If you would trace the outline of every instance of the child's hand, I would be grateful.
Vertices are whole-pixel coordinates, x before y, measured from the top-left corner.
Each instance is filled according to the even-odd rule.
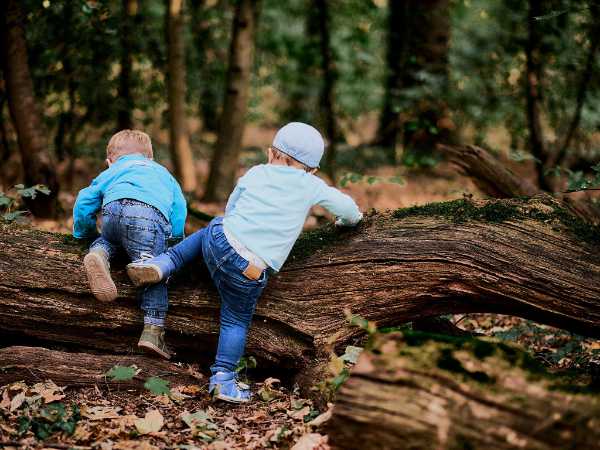
[[[352,222],[345,220],[344,219],[340,217],[336,218],[335,222],[335,226],[342,227],[351,227],[355,226],[362,220],[363,216],[361,212],[360,216],[356,222]]]

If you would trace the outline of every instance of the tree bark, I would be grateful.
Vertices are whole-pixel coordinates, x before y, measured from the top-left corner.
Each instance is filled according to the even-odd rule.
[[[254,57],[256,31],[260,5],[260,0],[237,0],[233,25],[223,109],[220,120],[218,137],[211,162],[210,171],[204,196],[205,201],[222,201],[226,200],[234,186],[238,165],[241,144],[244,130],[250,79]]]
[[[543,15],[542,0],[529,0],[528,19],[528,36],[525,47],[526,59],[526,94],[527,120],[529,132],[529,144],[531,153],[534,157],[537,171],[537,179],[539,188],[545,191],[552,191],[552,187],[545,173],[548,156],[548,151],[543,135],[541,124],[540,107],[542,96],[542,72],[541,37],[536,18]]]
[[[117,104],[117,131],[125,129],[129,129],[133,128],[133,120],[132,116],[134,107],[134,103],[131,91],[132,59],[134,43],[133,43],[135,32],[135,18],[137,14],[138,6],[137,0],[121,0],[121,15],[120,40],[120,67],[119,82]]]
[[[248,338],[247,351],[262,360],[261,367],[276,366],[293,370],[306,368],[323,355],[329,339],[337,333],[337,345],[341,347],[359,335],[357,330],[346,327],[345,308],[382,326],[392,326],[425,317],[452,313],[493,312],[519,316],[593,336],[600,336],[600,254],[597,247],[572,234],[573,228],[580,234],[587,229],[574,227],[560,206],[547,200],[533,199],[527,202],[512,200],[478,204],[461,201],[436,206],[457,217],[438,216],[427,208],[400,210],[392,215],[377,215],[369,218],[355,230],[324,229],[302,236],[284,269],[271,279],[259,303]],[[0,230],[0,334],[17,342],[27,339],[42,343],[55,342],[74,347],[124,353],[130,352],[140,332],[142,315],[136,305],[134,289],[117,263],[113,264],[115,281],[121,295],[115,303],[99,303],[91,296],[82,266],[83,249],[66,236],[3,226]],[[180,356],[203,360],[212,359],[218,333],[219,301],[203,265],[199,263],[170,282],[170,310],[167,322],[169,342]],[[491,218],[497,209],[505,222],[494,223],[472,220],[457,223],[467,210],[481,211]]]
[[[184,192],[194,193],[197,186],[195,166],[188,133],[186,119],[186,75],[184,31],[184,0],[168,0],[168,84],[170,131],[170,149],[176,176],[180,181]]]
[[[448,47],[450,34],[449,11],[449,4],[447,0],[411,0],[402,2],[390,2],[389,6],[386,92],[376,144],[389,148],[389,161],[395,164],[396,154],[395,148],[400,142],[406,151],[421,154],[431,154],[435,149],[435,143],[450,141],[454,125],[447,116],[447,108],[437,93],[430,96],[423,95],[418,104],[410,106],[411,111],[406,111],[407,105],[402,105],[402,90],[412,88],[418,88],[424,84],[420,76],[423,71],[438,77],[441,84],[438,91],[443,92],[448,80]]]
[[[1,39],[2,47],[2,63],[10,113],[17,133],[19,146],[24,172],[25,184],[29,186],[37,184],[45,184],[51,191],[50,195],[39,194],[35,200],[27,199],[27,206],[34,215],[42,217],[53,217],[57,211],[57,198],[59,187],[53,159],[48,149],[47,134],[37,106],[33,88],[33,84],[28,65],[28,56],[23,23],[23,16],[19,0],[9,0],[1,3],[2,21]]]
[[[38,382],[50,379],[59,385],[79,386],[86,385],[106,385],[141,389],[146,378],[156,376],[160,377],[170,382],[172,386],[179,384],[197,384],[198,382],[189,371],[172,363],[157,359],[143,356],[122,356],[64,352],[37,347],[12,346],[0,349],[0,386],[22,380],[26,382]],[[136,366],[140,371],[132,380],[114,381],[104,375],[115,365],[122,366]]]
[[[338,138],[337,126],[334,107],[335,103],[335,94],[334,90],[337,77],[335,66],[333,50],[331,46],[330,29],[331,25],[330,10],[330,6],[326,0],[314,0],[313,5],[316,17],[316,22],[319,38],[320,58],[322,79],[322,83],[319,102],[320,108],[320,113],[326,136],[328,140],[328,146],[325,156],[325,171],[335,183],[336,177],[336,145]]]
[[[406,333],[378,337],[373,350],[363,352],[346,383],[340,389],[327,430],[333,447],[348,449],[376,448],[381,449],[491,449],[542,449],[571,448],[600,449],[600,432],[597,424],[600,419],[600,397],[592,394],[571,394],[560,390],[561,380],[531,370],[535,365],[530,356],[517,348],[474,339],[438,339],[433,335]]]
[[[514,174],[508,167],[486,150],[473,145],[456,146],[438,145],[449,162],[457,167],[460,172],[470,177],[477,186],[484,194],[494,198],[530,197],[539,193],[539,189],[527,180]]]

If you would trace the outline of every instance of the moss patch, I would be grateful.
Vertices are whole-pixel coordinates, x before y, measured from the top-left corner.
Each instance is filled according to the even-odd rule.
[[[302,259],[307,257],[326,247],[330,246],[342,240],[347,238],[348,234],[353,233],[352,229],[340,228],[336,228],[333,224],[329,224],[317,229],[302,233],[301,235],[295,244],[290,255],[290,260]]]
[[[454,223],[463,223],[469,221],[481,221],[491,223],[500,223],[512,220],[524,220],[528,219],[546,223],[560,223],[566,228],[577,238],[585,242],[596,245],[600,245],[600,227],[586,223],[580,218],[575,216],[557,203],[543,199],[522,200],[517,203],[513,200],[498,200],[488,202],[481,206],[468,199],[461,199],[452,201],[435,203],[399,209],[393,212],[393,217],[397,219],[418,216],[422,217],[431,216],[445,217]]]

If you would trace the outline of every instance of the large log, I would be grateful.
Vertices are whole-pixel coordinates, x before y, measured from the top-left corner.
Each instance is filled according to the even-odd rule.
[[[395,325],[421,318],[449,313],[494,312],[520,316],[592,336],[600,336],[600,256],[595,229],[587,227],[550,200],[504,201],[476,204],[465,199],[371,216],[355,230],[322,229],[302,236],[285,268],[270,280],[257,309],[246,349],[261,359],[261,365],[299,370],[319,359],[329,339],[336,333],[339,347],[357,337],[357,330],[346,327],[345,308],[382,326]],[[134,290],[121,267],[113,272],[121,297],[114,303],[98,303],[90,294],[81,263],[85,248],[67,236],[2,225],[0,232],[0,341],[56,343],[75,348],[125,353],[130,352],[140,331],[141,318]],[[170,284],[170,310],[167,324],[169,342],[180,354],[200,360],[212,358],[218,333],[219,300],[200,262]]]
[[[198,383],[197,375],[173,363],[148,357],[136,355],[106,355],[62,352],[38,347],[13,346],[0,349],[0,386],[17,381],[38,382],[50,379],[60,385],[77,386],[94,385],[140,389],[143,385],[145,380],[150,377],[160,377],[170,382],[172,386]],[[113,380],[105,374],[114,366],[136,366],[140,373],[130,380]]]
[[[382,449],[567,449],[600,449],[600,395],[592,390],[577,394],[569,393],[575,389],[558,378],[545,374],[525,352],[510,346],[477,339],[449,338],[445,336],[409,332],[377,337],[372,350],[363,352],[349,378],[338,393],[332,416],[327,426],[331,444],[336,448],[351,449],[375,448]]]

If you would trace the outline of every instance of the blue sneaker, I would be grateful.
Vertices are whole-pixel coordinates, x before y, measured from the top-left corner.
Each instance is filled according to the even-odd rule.
[[[168,254],[164,253],[155,257],[147,254],[142,254],[141,259],[133,262],[127,265],[126,268],[128,276],[136,287],[159,283],[160,282],[168,278],[175,269],[175,267],[171,259]]]
[[[245,403],[250,401],[251,395],[250,386],[237,380],[237,373],[233,372],[218,372],[210,377],[209,388],[209,393],[213,395],[213,399],[218,399],[232,403]]]

